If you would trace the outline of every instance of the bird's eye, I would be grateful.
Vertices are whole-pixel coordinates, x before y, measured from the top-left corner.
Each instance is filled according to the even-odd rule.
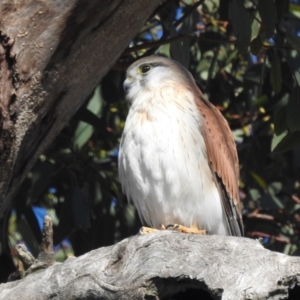
[[[140,68],[140,70],[141,74],[145,74],[149,72],[152,68],[152,66],[148,64],[144,64],[146,65],[142,65]]]

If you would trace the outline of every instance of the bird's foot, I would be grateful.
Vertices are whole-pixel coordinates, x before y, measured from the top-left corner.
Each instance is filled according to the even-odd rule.
[[[156,232],[159,230],[157,229],[156,229],[148,227],[141,227],[140,231],[138,232],[142,235],[147,234],[149,233]]]
[[[201,230],[196,227],[197,226],[190,227],[186,227],[182,225],[176,224],[171,224],[167,226],[166,229],[171,230],[172,230],[184,233],[190,233],[204,235],[206,234],[206,230]]]
[[[142,227],[139,232],[142,235],[154,232],[157,232],[161,230],[165,230],[167,228],[163,225],[160,225],[160,229],[157,229],[149,227]]]

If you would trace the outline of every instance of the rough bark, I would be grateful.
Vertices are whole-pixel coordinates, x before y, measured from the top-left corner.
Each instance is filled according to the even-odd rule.
[[[0,299],[130,299],[175,299],[179,297],[181,291],[195,289],[194,293],[198,294],[202,290],[208,291],[207,296],[200,299],[288,299],[289,290],[300,284],[300,258],[285,255],[267,250],[257,241],[245,238],[195,235],[167,231],[128,238],[113,246],[97,249],[77,258],[70,258],[62,264],[57,264],[37,273],[33,273],[21,280],[0,285]],[[191,299],[182,293],[182,299]],[[300,292],[296,297],[291,299],[300,299]]]
[[[0,82],[0,204],[0,214],[7,208],[12,197],[22,181],[39,156],[59,132],[67,123],[102,78],[114,64],[134,36],[154,10],[163,0],[91,0],[87,1],[69,0],[44,1],[28,0],[17,1],[5,0],[0,3],[0,67],[1,71]]]

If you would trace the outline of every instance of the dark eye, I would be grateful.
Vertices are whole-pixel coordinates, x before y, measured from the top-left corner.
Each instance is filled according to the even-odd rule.
[[[144,74],[148,73],[152,68],[152,66],[147,64],[148,65],[142,65],[140,68],[141,73]]]

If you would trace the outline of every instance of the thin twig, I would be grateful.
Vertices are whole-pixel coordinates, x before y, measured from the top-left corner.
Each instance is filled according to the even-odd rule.
[[[200,40],[200,37],[195,35],[188,35],[180,34],[180,35],[162,40],[142,44],[132,47],[129,48],[124,51],[123,55],[127,55],[133,52],[137,51],[151,48],[156,47],[170,43],[184,38],[189,38],[195,40]],[[213,39],[201,38],[201,42],[212,42],[216,43],[218,42],[222,43],[241,44],[249,44],[246,42],[240,42],[236,40],[222,40],[218,41]],[[290,47],[284,47],[273,45],[263,45],[264,48],[282,49],[289,50],[294,50],[294,48]],[[254,46],[262,46],[258,44],[256,44],[258,45],[254,44]]]
[[[262,24],[261,20],[260,20],[251,12],[245,7],[242,1],[243,0],[239,0],[240,4],[241,4],[248,14],[252,15],[253,18],[261,25]],[[253,4],[252,0],[251,3]]]

